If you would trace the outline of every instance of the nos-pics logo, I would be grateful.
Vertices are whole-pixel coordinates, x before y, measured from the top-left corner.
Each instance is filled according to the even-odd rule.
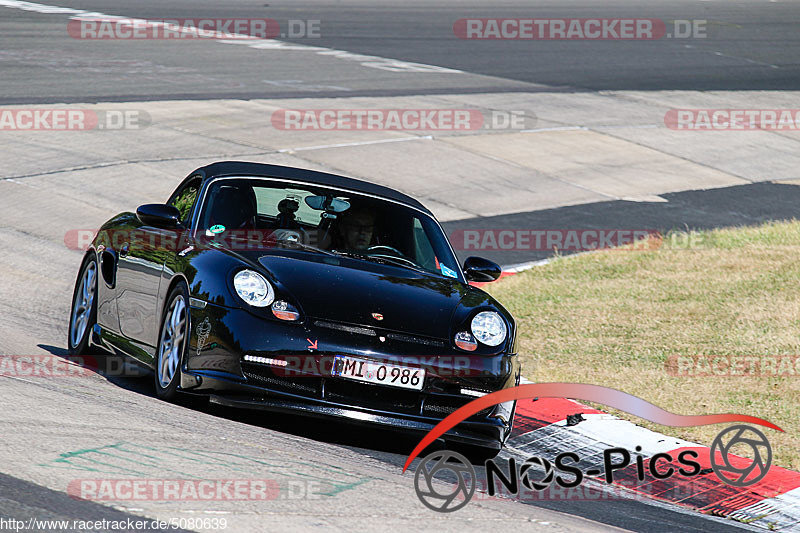
[[[614,472],[629,466],[634,458],[637,480],[642,481],[646,478],[645,461],[651,478],[665,479],[675,475],[689,477],[708,474],[712,471],[726,484],[742,488],[757,482],[767,474],[772,461],[772,450],[765,435],[750,425],[736,425],[724,430],[715,438],[710,451],[711,469],[702,469],[697,450],[689,449],[678,452],[676,459],[667,453],[657,453],[648,458],[641,454],[642,448],[637,445],[635,455],[623,448],[610,448],[603,451],[603,470],[583,461],[576,452],[559,453],[552,464],[548,459],[533,456],[517,468],[515,459],[509,459],[507,474],[492,460],[485,461],[487,493],[494,496],[494,480],[500,481],[512,494],[518,494],[520,483],[535,492],[550,487],[553,481],[561,487],[577,487],[585,476],[600,477],[608,484],[614,483]],[[739,414],[682,415],[666,411],[644,400],[618,390],[597,385],[573,383],[529,383],[496,391],[472,400],[444,418],[427,433],[408,456],[403,468],[404,473],[420,453],[461,422],[485,409],[530,398],[569,398],[602,404],[661,425],[676,427],[689,427],[736,422],[758,425],[782,432],[780,427],[766,420],[754,416]],[[415,489],[421,501],[427,506],[438,511],[451,512],[463,507],[475,493],[477,482],[474,466],[465,458],[453,452],[437,451],[423,459],[416,470]],[[446,473],[455,478],[455,486],[446,490],[433,480],[438,476]],[[542,479],[533,479],[534,471],[545,470]],[[750,459],[736,455],[749,448]],[[585,471],[578,466],[589,464]]]
[[[433,452],[421,460],[416,470],[414,479],[416,495],[424,505],[437,512],[452,512],[464,507],[474,496],[477,486],[476,470],[469,460],[459,453],[447,450]],[[737,487],[746,487],[758,482],[767,474],[772,462],[772,449],[765,435],[756,428],[745,425],[737,425],[725,429],[716,436],[710,450],[710,461],[713,472],[724,483]],[[531,457],[517,469],[515,459],[509,459],[509,474],[503,474],[502,470],[492,459],[485,462],[488,493],[492,497],[495,492],[495,480],[499,480],[511,493],[519,493],[519,482],[530,490],[542,491],[548,488],[554,481],[562,487],[574,487],[580,484],[584,475],[599,476],[599,469],[588,469],[585,473],[576,467],[581,459],[572,451],[557,456],[555,468],[549,460],[538,457]],[[695,459],[699,456],[695,451],[683,451],[679,457],[680,470],[670,466],[666,471],[659,471],[656,463],[659,458],[671,464],[672,457],[667,454],[657,454],[650,458],[649,471],[654,479],[665,479],[679,473],[687,478],[706,473]],[[613,471],[622,469],[631,464],[631,453],[621,448],[612,448],[604,451],[604,475],[600,479],[608,483],[613,483]],[[641,480],[645,480],[645,468],[641,459],[636,458],[637,476]],[[539,479],[533,479],[533,470],[545,472]],[[733,450],[752,457],[748,459],[733,454]],[[624,459],[615,463],[611,457],[616,454]],[[557,472],[566,472],[569,480],[562,478]],[[455,481],[451,483],[436,482],[437,477],[443,481]],[[565,464],[564,457],[568,458],[571,464]]]

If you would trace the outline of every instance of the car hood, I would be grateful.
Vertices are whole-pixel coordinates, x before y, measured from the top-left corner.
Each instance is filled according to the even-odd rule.
[[[279,290],[285,290],[308,317],[369,326],[444,339],[449,338],[452,318],[462,299],[472,289],[458,280],[420,273],[410,269],[349,258],[306,254],[300,254],[308,257],[287,257],[280,255],[263,255],[257,260],[274,279]],[[375,320],[373,313],[383,315],[383,320]]]

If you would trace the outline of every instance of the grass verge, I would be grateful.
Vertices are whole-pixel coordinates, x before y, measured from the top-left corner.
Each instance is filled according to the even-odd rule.
[[[673,233],[644,245],[557,258],[546,265],[506,278],[485,288],[514,314],[519,324],[518,345],[524,376],[535,382],[577,382],[603,385],[631,393],[669,411],[681,414],[741,413],[765,418],[783,428],[786,433],[764,430],[773,446],[774,464],[800,471],[800,367],[787,365],[787,359],[800,366],[800,220],[692,233]],[[676,375],[675,361],[698,361],[697,356],[776,358],[775,376],[768,366],[763,368],[767,375],[753,376],[753,363],[745,358],[743,375],[714,375],[714,369],[722,373],[723,363],[711,368],[711,376],[696,376],[697,366]],[[688,428],[663,427],[614,410],[613,414],[667,434],[709,445],[723,425]]]

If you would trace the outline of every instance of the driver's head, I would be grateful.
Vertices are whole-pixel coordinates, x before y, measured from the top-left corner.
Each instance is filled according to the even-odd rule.
[[[346,249],[361,250],[367,249],[371,243],[375,225],[375,217],[373,213],[364,209],[354,210],[345,213],[341,220],[340,228],[340,234],[345,245]]]

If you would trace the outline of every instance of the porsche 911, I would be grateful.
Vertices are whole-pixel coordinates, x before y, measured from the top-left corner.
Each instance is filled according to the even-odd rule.
[[[500,267],[485,259],[469,256],[461,266],[439,222],[420,202],[400,192],[373,183],[310,170],[244,162],[219,162],[196,170],[183,180],[165,204],[147,204],[114,217],[100,228],[83,258],[75,286],[69,324],[69,352],[74,355],[98,349],[125,355],[153,369],[156,396],[171,402],[180,394],[199,394],[220,405],[346,419],[354,423],[386,425],[406,431],[427,431],[447,415],[479,396],[519,384],[520,370],[515,347],[516,321],[497,301],[470,282],[489,282],[500,277]],[[485,409],[446,434],[446,442],[496,455],[510,433],[515,407],[512,402]]]

